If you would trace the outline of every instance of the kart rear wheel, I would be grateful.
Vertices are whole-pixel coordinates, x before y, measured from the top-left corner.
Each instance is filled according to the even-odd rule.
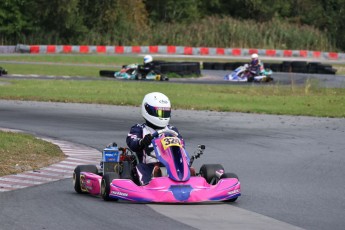
[[[135,80],[142,80],[143,78],[143,77],[141,73],[137,73],[135,76]]]
[[[224,173],[220,178],[220,179],[227,178],[234,178],[238,179],[238,176],[234,173]],[[226,202],[234,202],[236,201],[238,197],[235,198],[223,201]]]
[[[206,164],[202,165],[199,172],[202,177],[204,177],[207,182],[207,183],[212,184],[210,183],[215,184],[217,183],[216,176],[216,171],[219,170],[224,170],[223,166],[220,164]]]
[[[274,80],[269,74],[266,78],[266,82],[272,82]]]
[[[248,77],[247,80],[249,82],[254,82],[254,75],[253,77],[252,75]]]
[[[112,181],[112,180],[116,179],[120,179],[120,175],[118,173],[114,172],[108,172],[110,173],[105,173],[105,175],[103,175],[101,183],[101,195],[103,199],[103,200],[108,201],[112,201],[110,200],[117,201],[118,199],[110,197],[109,195],[110,193],[110,185]]]
[[[160,81],[167,81],[170,79],[165,75],[161,74],[160,79]]]
[[[98,172],[98,170],[96,166],[94,165],[80,165],[76,167],[73,174],[73,180],[74,188],[77,193],[85,193],[81,190],[81,186],[80,177],[81,172],[87,172],[97,174]]]

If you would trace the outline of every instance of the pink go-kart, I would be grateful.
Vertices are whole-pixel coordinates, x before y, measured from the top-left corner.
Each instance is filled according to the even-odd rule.
[[[222,201],[235,202],[240,195],[240,183],[236,174],[232,173],[226,173],[221,164],[204,164],[200,169],[199,173],[191,173],[191,167],[194,159],[199,158],[205,149],[203,145],[199,146],[194,155],[190,158],[176,132],[172,130],[161,130],[153,134],[154,139],[152,141],[156,158],[158,159],[161,165],[162,177],[153,177],[147,185],[140,185],[137,173],[135,167],[139,162],[138,158],[135,153],[125,148],[117,148],[116,144],[103,150],[101,165],[101,170],[94,165],[80,165],[75,168],[73,176],[74,188],[77,193],[89,193],[93,195],[100,196],[106,201],[113,200],[124,200],[136,202],[186,203],[206,202],[215,201]]]

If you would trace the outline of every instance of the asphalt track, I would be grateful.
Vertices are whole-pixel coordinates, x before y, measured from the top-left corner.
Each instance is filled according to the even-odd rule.
[[[195,167],[199,168],[202,163],[222,163],[226,171],[238,173],[242,186],[242,195],[235,204],[218,203],[193,205],[149,204],[135,204],[124,202],[105,202],[99,198],[86,195],[79,195],[74,192],[71,179],[66,179],[42,185],[14,191],[0,193],[0,221],[2,230],[15,229],[64,229],[152,229],[263,229],[344,229],[345,191],[344,177],[345,173],[345,119],[303,117],[299,116],[276,116],[252,114],[175,110],[173,113],[172,124],[176,125],[186,140],[188,150],[191,154],[198,144],[206,144],[206,151],[202,158],[195,161]],[[79,104],[49,103],[10,101],[0,100],[0,127],[18,129],[40,136],[55,138],[89,146],[101,150],[106,144],[115,141],[123,147],[130,125],[142,121],[139,107],[127,107]]]
[[[291,85],[304,85],[307,81],[311,80],[313,81],[313,85],[321,87],[341,88],[345,88],[345,76],[335,75],[313,74],[291,73],[275,73],[271,76],[274,78],[274,82],[270,83],[264,83],[260,85],[268,84]],[[223,77],[232,71],[214,70],[201,70],[202,77],[192,78],[171,78],[168,82],[175,83],[182,83],[205,84],[232,85],[259,85],[258,83],[238,82],[225,81]],[[11,74],[7,75],[1,76],[1,78],[6,79],[37,79],[48,80],[55,79],[87,81],[91,80],[110,81],[129,81],[127,80],[121,80],[113,78],[105,77],[96,77],[74,76],[56,76],[34,75],[28,75]]]

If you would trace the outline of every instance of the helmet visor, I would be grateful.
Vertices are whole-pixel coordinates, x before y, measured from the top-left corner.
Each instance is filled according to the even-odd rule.
[[[162,107],[158,107],[150,106],[149,104],[145,104],[145,109],[148,114],[155,117],[162,118],[170,118],[171,114],[171,110],[170,108]]]

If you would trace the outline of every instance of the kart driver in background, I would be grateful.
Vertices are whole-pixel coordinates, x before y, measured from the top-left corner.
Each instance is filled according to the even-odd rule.
[[[138,71],[141,73],[143,78],[146,78],[147,74],[153,71],[158,74],[161,73],[155,68],[155,64],[153,62],[153,57],[150,55],[146,55],[145,57],[144,55],[143,65],[139,65],[138,67]]]
[[[264,69],[264,65],[263,64],[259,59],[259,58],[258,54],[255,53],[251,55],[251,62],[249,64],[249,69],[251,72],[256,74],[256,76],[257,76],[263,73]]]
[[[136,167],[141,185],[145,185],[148,184],[152,177],[160,177],[162,174],[159,161],[155,157],[153,146],[151,142],[153,138],[152,134],[161,129],[171,129],[178,133],[178,137],[184,142],[176,127],[169,125],[171,114],[171,104],[169,98],[164,94],[157,92],[153,92],[144,96],[141,107],[141,111],[142,115],[145,120],[145,123],[132,126],[126,140],[128,147],[133,151],[137,153],[140,163]],[[193,171],[191,171],[191,175],[193,175]]]

